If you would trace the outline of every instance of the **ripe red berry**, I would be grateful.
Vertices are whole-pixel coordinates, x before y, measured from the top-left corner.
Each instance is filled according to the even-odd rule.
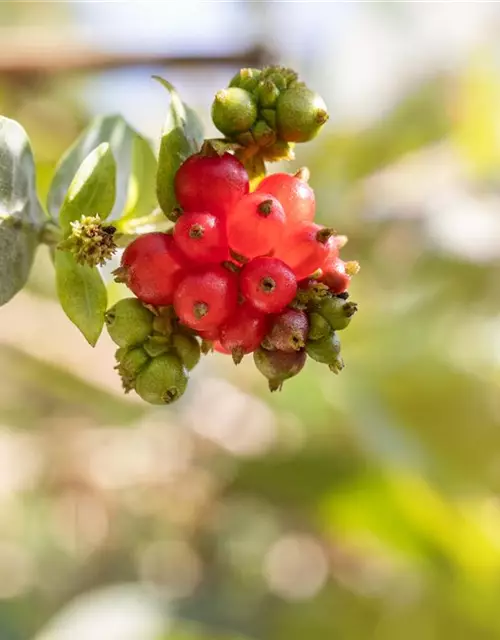
[[[276,245],[283,235],[285,227],[285,214],[282,206],[278,200],[270,194],[253,192],[240,199],[228,216],[227,223],[227,229],[229,245],[235,253],[250,258],[265,255]]]
[[[238,298],[238,281],[236,275],[223,267],[214,265],[185,275],[179,283],[175,292],[173,304],[176,313],[182,323],[191,328],[204,331],[219,326],[236,309]]]
[[[240,285],[243,295],[253,307],[267,313],[276,313],[281,311],[294,299],[297,289],[297,282],[293,271],[280,259],[268,257],[259,257],[252,260],[245,265],[240,274]]]
[[[253,307],[247,301],[238,306],[236,310],[220,327],[220,343],[222,347],[231,353],[236,364],[240,362],[244,355],[252,352],[259,347],[267,332],[269,321],[269,316],[257,310]]]
[[[185,265],[185,260],[175,245],[171,235],[162,233],[151,233],[138,238],[129,245],[122,258],[122,266],[126,271],[125,280],[127,285],[136,296],[142,301],[149,304],[160,306],[172,304],[174,291],[182,274],[182,270]]]
[[[231,352],[223,347],[218,339],[213,342],[213,350],[217,352],[226,355],[231,355]]]
[[[304,348],[308,337],[309,327],[309,322],[307,314],[303,311],[291,309],[287,309],[272,318],[272,324],[270,330],[263,343],[264,348],[272,350],[275,349],[280,351],[289,352],[295,351]]]
[[[289,225],[304,221],[313,221],[315,213],[315,197],[314,192],[310,186],[303,180],[296,176],[285,173],[276,173],[265,177],[259,185],[257,191],[271,194],[281,202]]]
[[[221,156],[213,156],[198,154],[192,155],[181,166],[177,172],[174,183],[176,197],[181,207],[187,211],[206,211],[216,215],[226,214],[242,196],[249,192],[249,182],[248,175],[242,163],[229,153],[225,153]]]
[[[332,230],[310,222],[303,222],[290,231],[276,251],[275,255],[285,261],[291,268],[299,280],[305,278],[322,268],[330,254],[335,252],[336,246]]]
[[[319,280],[326,285],[332,293],[337,294],[343,293],[348,289],[351,279],[351,275],[357,272],[359,265],[355,262],[346,263],[333,252],[331,256],[327,260],[322,269],[322,274]]]
[[[192,261],[205,263],[219,263],[229,258],[229,253],[225,226],[220,218],[209,213],[185,212],[179,219],[175,225],[173,235],[175,243],[184,255]]]
[[[219,339],[219,327],[214,327],[209,329],[202,331],[204,330],[198,330],[197,332],[199,336],[200,337],[204,340],[211,342]]]

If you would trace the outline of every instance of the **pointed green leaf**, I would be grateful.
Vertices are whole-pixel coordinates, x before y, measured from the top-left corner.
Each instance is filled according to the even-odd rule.
[[[61,208],[59,220],[64,233],[69,232],[71,222],[78,220],[83,216],[93,216],[98,214],[102,220],[108,217],[114,205],[116,190],[116,164],[108,143],[102,143],[87,156],[78,169],[68,189],[65,199]]]
[[[116,220],[122,215],[134,216],[135,207],[139,207],[139,215],[144,215],[144,209],[151,205],[150,212],[156,205],[156,197],[154,180],[142,180],[141,171],[148,171],[154,176],[156,169],[156,160],[148,141],[138,134],[120,115],[96,118],[63,156],[57,168],[50,187],[47,202],[48,210],[53,219],[57,219],[69,187],[78,169],[87,156],[104,141],[108,143],[116,163],[116,198],[109,219]]]
[[[76,263],[74,256],[70,253],[56,250],[55,255],[56,281],[58,297],[62,307],[67,316],[78,328],[91,345],[95,346],[103,328],[107,303],[107,292],[101,276],[97,268],[93,268]]]
[[[45,221],[45,215],[37,198],[34,160],[28,137],[23,128],[16,122],[0,115],[0,305],[6,304],[24,285],[29,275],[35,251],[38,244],[40,231]]]
[[[201,123],[196,113],[182,102],[174,87],[164,79],[154,76],[170,93],[170,104],[163,130],[159,155],[156,187],[158,202],[164,213],[170,213],[176,205],[176,201],[174,189],[174,177],[181,164],[191,155],[199,150],[203,142],[203,132]]]

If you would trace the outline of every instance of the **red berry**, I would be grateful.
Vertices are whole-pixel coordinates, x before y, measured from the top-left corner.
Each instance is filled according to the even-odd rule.
[[[202,270],[189,273],[182,278],[175,292],[173,304],[177,315],[182,323],[191,328],[204,331],[219,326],[236,309],[238,298],[238,280],[235,274],[220,266],[212,266]]]
[[[299,350],[304,348],[308,337],[309,327],[309,321],[306,312],[292,309],[285,309],[283,312],[273,317],[272,322],[272,326],[263,343],[264,348],[272,350],[274,349],[285,352],[290,352]]]
[[[255,308],[266,313],[276,313],[282,310],[294,299],[297,289],[297,282],[293,271],[280,259],[268,257],[259,257],[252,260],[245,265],[240,274],[240,284],[243,295]]]
[[[211,342],[219,339],[219,327],[215,327],[202,331],[197,331],[198,335],[204,340]]]
[[[249,182],[248,175],[242,163],[228,152],[220,156],[210,156],[199,154],[192,155],[181,166],[177,172],[174,183],[176,197],[181,207],[187,211],[206,211],[216,215],[227,213],[242,196],[249,192]]]
[[[257,191],[271,194],[281,202],[289,225],[304,221],[313,221],[315,213],[315,197],[314,192],[310,186],[303,180],[293,175],[285,173],[277,173],[265,177],[259,185]]]
[[[335,242],[332,230],[321,226],[311,222],[303,222],[292,230],[285,238],[283,242],[278,248],[275,255],[285,261],[291,268],[299,280],[303,279],[312,274],[317,270],[322,268],[330,254],[335,252],[336,248]]]
[[[351,274],[360,268],[356,263],[346,263],[333,252],[331,257],[328,258],[322,269],[322,274],[319,280],[327,286],[333,294],[338,294],[343,293],[348,289],[351,279]],[[351,268],[351,273],[348,272],[350,265],[357,265],[352,267]]]
[[[171,235],[162,233],[151,233],[138,238],[129,245],[122,258],[122,265],[126,270],[126,284],[137,297],[142,301],[149,304],[160,306],[172,304],[174,291],[182,274],[182,270],[185,265],[185,260],[175,245]]]
[[[220,327],[220,342],[223,348],[231,353],[236,364],[240,362],[244,355],[252,352],[259,347],[267,332],[269,320],[269,316],[257,310],[247,302],[238,306],[236,310]]]
[[[279,201],[270,194],[254,192],[247,195],[240,199],[228,216],[227,225],[228,238],[231,249],[237,254],[250,258],[265,255],[276,245],[283,235],[285,227],[285,216],[283,208]]]
[[[231,355],[231,352],[223,347],[219,340],[215,340],[213,343],[213,349],[217,352],[226,355]]]
[[[229,258],[229,253],[225,226],[220,218],[209,213],[186,212],[179,219],[174,228],[173,236],[177,246],[187,258],[196,262],[211,263],[219,263]]]

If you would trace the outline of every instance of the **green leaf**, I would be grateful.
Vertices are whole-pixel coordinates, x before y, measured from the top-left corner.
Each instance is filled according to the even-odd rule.
[[[56,282],[59,300],[63,309],[68,317],[79,329],[90,344],[95,346],[103,328],[107,303],[107,291],[98,269],[78,264],[72,254],[58,250],[55,254]]]
[[[53,219],[57,220],[68,189],[78,169],[87,156],[104,141],[108,143],[116,163],[116,198],[109,219],[116,220],[122,216],[133,217],[136,207],[139,215],[143,215],[146,208],[151,205],[150,212],[156,204],[154,177],[156,170],[156,159],[149,143],[119,115],[96,118],[63,156],[57,168],[50,187],[47,202],[48,210]],[[153,177],[149,180],[144,180],[145,172]]]
[[[37,198],[36,187],[34,158],[26,132],[16,121],[0,116],[0,305],[6,304],[24,285],[29,275],[35,251],[39,241],[39,234],[45,220],[45,215]]]
[[[98,214],[102,220],[108,217],[114,205],[116,192],[116,164],[108,143],[102,143],[87,156],[78,169],[69,187],[60,212],[60,223],[65,233],[69,232],[71,222],[78,220],[83,216],[93,216]]]
[[[174,177],[181,164],[191,155],[199,150],[203,142],[203,132],[201,123],[196,113],[182,102],[174,87],[164,79],[154,76],[170,93],[170,104],[163,130],[159,155],[156,187],[158,202],[164,212],[169,213],[177,205],[174,190]]]

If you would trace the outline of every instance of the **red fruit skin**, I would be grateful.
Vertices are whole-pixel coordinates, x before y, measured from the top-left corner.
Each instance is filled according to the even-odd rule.
[[[288,225],[294,225],[300,222],[307,221],[313,221],[315,213],[315,195],[313,189],[304,181],[292,175],[285,173],[276,173],[265,177],[259,185],[256,191],[268,193],[277,198],[281,203],[285,212]]]
[[[185,260],[175,245],[171,235],[162,233],[151,233],[140,237],[133,241],[127,248],[122,257],[122,264],[126,269],[126,284],[135,295],[143,302],[157,306],[168,305],[172,303],[175,289],[182,275],[185,264]]]
[[[324,283],[329,288],[332,293],[337,294],[344,293],[348,289],[351,279],[351,277],[346,273],[345,266],[345,262],[334,255],[330,258],[329,258],[323,267],[320,282]]]
[[[213,343],[213,350],[217,352],[226,355],[231,355],[231,351],[228,350],[223,347],[219,340],[215,340]]]
[[[276,250],[275,255],[287,263],[294,272],[298,280],[306,278],[319,269],[322,269],[326,261],[330,255],[335,255],[337,250],[334,236],[329,237],[325,242],[319,241],[317,237],[318,232],[321,232],[325,228],[320,225],[310,222],[303,222],[293,228]]]
[[[207,156],[200,154],[191,155],[181,166],[177,172],[174,181],[175,195],[181,207],[186,211],[205,211],[217,215],[226,215],[241,197],[249,192],[249,182],[248,175],[242,163],[228,152],[220,156]]]
[[[198,334],[203,340],[210,341],[210,342],[215,341],[219,339],[219,327],[213,327],[215,328],[208,329],[204,331],[202,331],[198,330]]]
[[[220,345],[229,352],[237,351],[242,355],[250,353],[257,349],[260,345],[268,330],[269,324],[269,316],[257,310],[247,302],[243,302],[236,310],[220,327]]]
[[[295,297],[297,290],[297,280],[292,270],[282,261],[276,258],[268,257],[258,257],[248,262],[240,272],[240,285],[241,291],[246,300],[255,308],[265,313],[277,313],[283,310]],[[274,283],[274,288],[265,288],[270,282]]]
[[[282,205],[272,194],[254,192],[242,197],[233,208],[227,218],[227,229],[229,245],[236,254],[242,255],[249,259],[267,254],[280,242],[285,230],[286,217]]]
[[[224,222],[218,217],[206,212],[185,212],[179,219],[174,228],[173,235],[176,245],[186,258],[195,262],[208,264],[213,263],[219,263],[229,259],[229,250],[226,231]]]
[[[235,274],[220,266],[213,265],[203,269],[186,274],[178,284],[174,296],[173,303],[175,311],[181,322],[190,328],[203,331],[209,330],[219,326],[233,313],[236,308],[238,300],[238,278]],[[207,305],[202,316],[195,313],[200,309],[200,305]]]

